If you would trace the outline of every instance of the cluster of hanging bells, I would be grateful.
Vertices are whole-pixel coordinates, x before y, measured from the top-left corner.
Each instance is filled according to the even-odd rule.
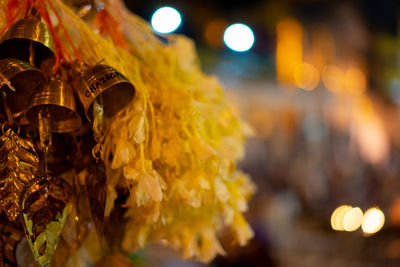
[[[68,133],[76,131],[87,121],[92,124],[96,141],[101,142],[103,132],[101,126],[104,120],[110,119],[126,106],[134,98],[135,88],[125,77],[112,67],[101,64],[93,66],[77,66],[77,77],[72,80],[66,74],[64,65],[54,74],[54,66],[56,62],[56,47],[49,29],[38,15],[30,15],[29,17],[18,21],[10,27],[0,39],[0,118],[3,122],[3,135],[0,139],[0,212],[2,217],[0,225],[0,253],[3,258],[3,264],[15,264],[15,246],[23,236],[18,227],[23,230],[36,260],[40,265],[45,266],[49,264],[57,246],[58,238],[61,233],[70,209],[71,190],[69,185],[62,180],[49,174],[46,165],[39,162],[45,160],[52,133]],[[34,144],[29,138],[22,138],[12,130],[28,124],[39,130],[40,140],[39,150],[45,155],[41,158]],[[82,119],[79,105],[75,98],[80,99],[86,119]],[[100,214],[96,215],[101,220],[103,203],[97,203],[96,210],[100,210]],[[105,187],[104,177],[100,184]]]

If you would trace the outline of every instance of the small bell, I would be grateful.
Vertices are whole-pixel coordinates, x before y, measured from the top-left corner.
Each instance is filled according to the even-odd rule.
[[[14,59],[0,59],[0,91],[5,92],[6,98],[5,100],[8,108],[11,110],[13,117],[17,117],[23,113],[27,109],[31,96],[36,89],[41,87],[46,83],[46,78],[42,72],[34,67],[22,61]],[[0,100],[0,109],[4,115],[6,112],[6,108],[3,102]]]
[[[46,116],[49,120],[49,127],[50,132],[61,133],[71,132],[77,129],[81,126],[81,119],[76,110],[76,103],[72,88],[59,79],[51,78],[47,86],[42,89],[35,92],[32,97],[30,106],[26,113],[27,119],[34,125],[39,128],[39,122],[40,124],[39,116]]]
[[[55,50],[55,44],[50,31],[47,26],[47,25],[42,22],[39,17],[31,17],[33,16],[18,21],[10,27],[0,40],[0,59],[5,58],[15,58],[29,63],[40,69],[45,73],[49,73],[52,69],[56,61]]]
[[[102,107],[104,110],[104,119],[106,120],[113,117],[115,115],[126,106],[133,98],[135,94],[135,87],[120,73],[110,66],[104,65],[96,65],[83,72],[77,92],[80,99],[84,107],[86,115],[89,121],[93,121],[93,108],[95,100],[100,100]]]

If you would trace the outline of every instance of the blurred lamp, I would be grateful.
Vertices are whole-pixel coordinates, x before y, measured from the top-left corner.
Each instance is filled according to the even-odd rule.
[[[178,28],[181,23],[181,17],[178,11],[175,9],[171,7],[162,7],[157,10],[153,15],[151,20],[151,24],[154,30],[155,31],[159,33],[164,33],[162,34],[170,33],[174,31]]]
[[[352,207],[348,205],[342,205],[335,209],[336,210],[332,213],[331,220],[331,225],[334,230],[339,231],[343,231],[344,229],[343,220],[346,213],[352,209]]]
[[[237,23],[231,25],[225,30],[223,38],[225,43],[230,49],[235,51],[238,52],[243,52],[247,51],[253,46],[254,42],[254,35],[252,30],[247,26],[241,23]]]
[[[363,214],[362,210],[359,207],[355,207],[348,210],[343,218],[343,226],[344,230],[349,232],[357,230],[361,225],[363,221]]]
[[[383,213],[380,209],[376,208],[371,208],[365,212],[363,221],[362,225],[362,229],[365,234],[373,234],[379,231],[383,226],[385,221],[385,217]]]

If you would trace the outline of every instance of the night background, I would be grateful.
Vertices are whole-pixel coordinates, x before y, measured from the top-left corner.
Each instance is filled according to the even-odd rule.
[[[399,137],[400,71],[400,3],[396,1],[316,1],[310,0],[274,1],[124,1],[131,10],[148,21],[159,7],[169,6],[179,10],[183,21],[174,33],[183,34],[195,40],[203,70],[218,77],[226,87],[227,93],[240,115],[252,127],[254,134],[247,143],[246,156],[240,166],[257,182],[258,190],[250,205],[250,210],[246,215],[257,234],[248,247],[228,249],[228,257],[219,257],[210,265],[215,266],[398,266],[400,262],[400,141]],[[384,227],[378,233],[369,233],[342,222],[344,215],[333,215],[333,211],[341,205],[350,205],[354,208],[359,207],[364,213],[371,208],[382,210],[385,217]],[[256,40],[250,50],[242,53],[230,50],[223,42],[224,29],[232,23],[244,23],[252,29]],[[182,262],[165,253],[157,259],[152,252],[142,254],[147,255],[161,266],[200,266],[194,262]]]

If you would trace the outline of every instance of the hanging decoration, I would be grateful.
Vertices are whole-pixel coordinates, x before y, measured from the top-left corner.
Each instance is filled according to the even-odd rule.
[[[15,221],[19,215],[22,190],[26,186],[33,180],[38,167],[38,157],[32,143],[19,137],[9,128],[0,139],[0,206],[10,221]]]
[[[247,128],[233,113],[217,80],[201,72],[192,40],[178,35],[167,35],[161,40],[142,19],[130,13],[119,0],[7,0],[0,2],[0,115],[4,135],[0,138],[0,208],[3,214],[0,218],[1,225],[13,224],[14,230],[5,232],[0,228],[0,253],[4,264],[25,265],[30,263],[19,261],[13,246],[26,239],[36,262],[42,266],[75,266],[79,262],[104,264],[107,259],[128,263],[124,257],[151,242],[161,242],[181,251],[182,258],[210,262],[216,255],[225,253],[217,234],[225,228],[231,229],[234,242],[244,246],[254,234],[243,216],[255,187],[251,180],[235,166],[242,155]]]
[[[65,224],[68,215],[70,211],[70,194],[69,185],[64,181],[48,175],[45,175],[26,188],[22,200],[22,223],[26,233],[27,239],[37,263],[45,266],[49,265],[56,250],[59,239]]]

